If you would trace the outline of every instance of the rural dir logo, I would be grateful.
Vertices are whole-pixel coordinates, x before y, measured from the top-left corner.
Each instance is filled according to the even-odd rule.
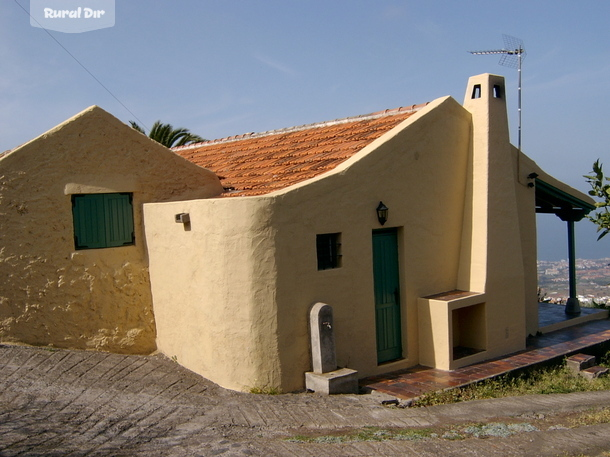
[[[115,0],[30,0],[30,23],[32,26],[65,33],[79,33],[111,27],[115,26]]]

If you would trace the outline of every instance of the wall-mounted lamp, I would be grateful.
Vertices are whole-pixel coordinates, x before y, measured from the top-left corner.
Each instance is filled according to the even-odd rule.
[[[376,209],[377,215],[378,220],[381,225],[384,225],[388,218],[388,211],[389,211],[388,207],[383,204],[380,200],[379,204]]]
[[[175,222],[178,223],[186,224],[190,223],[190,217],[189,213],[180,213],[175,215]]]
[[[528,177],[529,180],[534,180],[539,176],[537,173],[533,172],[529,174]],[[528,183],[528,187],[532,188],[533,186],[534,188],[534,184],[535,183],[532,182]]]

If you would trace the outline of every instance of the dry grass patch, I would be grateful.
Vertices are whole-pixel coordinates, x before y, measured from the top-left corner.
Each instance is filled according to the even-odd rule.
[[[507,375],[459,388],[427,394],[414,402],[414,406],[428,406],[474,400],[538,394],[568,393],[588,391],[610,390],[610,377],[606,376],[591,380],[575,375],[564,366],[533,369],[516,375]]]
[[[573,427],[587,426],[601,424],[610,423],[610,408],[603,408],[603,409],[592,411],[588,411],[580,414],[576,417],[570,419],[569,423]]]

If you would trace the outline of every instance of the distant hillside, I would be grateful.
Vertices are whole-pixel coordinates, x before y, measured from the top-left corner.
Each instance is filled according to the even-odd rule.
[[[594,300],[598,303],[605,303],[610,302],[610,258],[592,260],[582,259],[576,260],[577,278],[577,293],[581,302],[585,304]],[[565,301],[569,295],[568,270],[568,260],[560,261],[538,261],[538,283],[542,295],[553,301]]]

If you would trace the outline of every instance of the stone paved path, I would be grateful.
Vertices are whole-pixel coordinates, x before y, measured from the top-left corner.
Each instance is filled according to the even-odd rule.
[[[508,438],[468,439],[453,441],[438,438],[424,441],[396,441],[333,443],[307,443],[286,441],[289,436],[318,434],[327,435],[337,431],[371,426],[406,429],[432,428],[481,421],[512,420],[527,421],[529,417],[550,416],[596,407],[610,407],[610,392],[513,398],[427,408],[389,408],[381,405],[377,395],[321,397],[313,394],[292,394],[269,396],[240,393],[225,390],[161,356],[128,356],[95,352],[70,351],[0,345],[0,456],[204,456],[213,455],[236,456],[388,456],[392,455],[443,456],[461,455],[486,456],[536,455],[540,456],[571,455],[599,455],[610,448],[610,426],[606,424],[560,430],[552,430],[518,434]]]

